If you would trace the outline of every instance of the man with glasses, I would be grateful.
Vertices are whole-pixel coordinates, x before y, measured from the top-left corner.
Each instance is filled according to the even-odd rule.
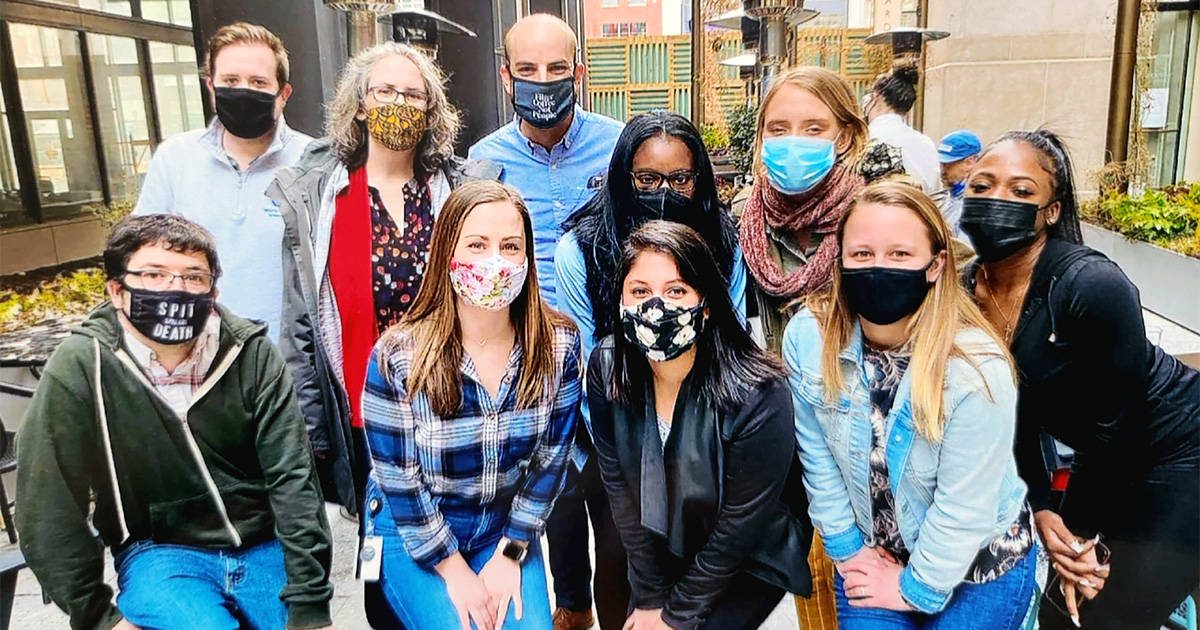
[[[211,235],[200,226],[177,217],[163,214],[126,218],[115,226],[103,254],[109,298],[54,353],[26,414],[18,456],[17,525],[25,558],[47,594],[71,617],[71,628],[161,629],[222,628],[331,628],[330,535],[306,434],[290,374],[261,324],[242,319],[215,302],[221,269]],[[118,590],[115,605],[104,577],[104,547],[114,553]]]
[[[504,61],[498,72],[516,113],[515,119],[475,144],[469,151],[470,158],[489,159],[503,167],[502,181],[520,190],[532,216],[539,285],[544,298],[553,306],[556,302],[556,281],[553,262],[556,245],[562,234],[562,225],[571,214],[591,199],[602,183],[614,147],[624,125],[616,120],[583,110],[576,101],[585,73],[585,66],[577,61],[578,39],[568,24],[554,15],[539,13],[517,20],[504,37]]]
[[[143,185],[134,214],[170,213],[195,221],[216,235],[228,269],[243,282],[226,286],[224,302],[234,313],[267,323],[270,340],[278,341],[283,286],[282,257],[283,224],[278,205],[263,194],[280,168],[296,164],[313,138],[288,127],[281,114],[291,94],[288,53],[277,36],[262,26],[237,22],[220,28],[209,40],[204,72],[216,116],[206,129],[181,133],[163,142],[156,151]]]

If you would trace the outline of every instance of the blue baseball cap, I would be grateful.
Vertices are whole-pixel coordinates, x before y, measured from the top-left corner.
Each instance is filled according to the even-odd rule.
[[[957,130],[949,133],[943,137],[937,148],[941,163],[951,163],[977,155],[982,152],[982,146],[978,137],[973,132],[965,130]]]

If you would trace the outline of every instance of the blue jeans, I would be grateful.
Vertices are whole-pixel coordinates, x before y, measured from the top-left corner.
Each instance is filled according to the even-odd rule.
[[[382,539],[383,547],[380,584],[387,601],[406,628],[425,630],[462,630],[459,617],[449,597],[445,582],[436,571],[424,568],[414,562],[404,547],[386,503],[383,510],[374,520],[374,532]],[[523,618],[517,621],[514,606],[511,602],[502,630],[553,630],[545,570],[540,545],[536,540],[530,547],[521,568],[521,594],[523,605]],[[460,552],[472,570],[478,573],[497,549],[493,546],[482,550]]]
[[[279,596],[287,581],[281,545],[276,540],[242,550],[222,551],[138,541],[115,556],[118,585],[117,607],[128,621],[143,630],[191,630],[197,628],[208,630],[284,630],[287,620],[287,609]]]
[[[839,626],[840,630],[1018,630],[1039,592],[1036,577],[1036,561],[1037,551],[1035,547],[1021,562],[995,581],[982,584],[963,583],[956,587],[947,606],[941,612],[930,615],[919,613],[850,606],[843,587],[843,578],[837,573],[835,581]]]

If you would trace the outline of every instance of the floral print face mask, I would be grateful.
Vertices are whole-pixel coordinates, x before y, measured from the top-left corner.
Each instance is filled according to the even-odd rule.
[[[635,305],[621,307],[621,315],[625,339],[643,351],[648,360],[658,362],[671,360],[681,355],[694,345],[697,335],[703,324],[703,302],[694,307],[686,307],[654,297]]]
[[[489,310],[501,310],[512,304],[523,289],[528,272],[528,261],[517,264],[499,255],[495,255],[472,263],[465,263],[453,260],[450,264],[450,279],[455,292],[470,305]]]

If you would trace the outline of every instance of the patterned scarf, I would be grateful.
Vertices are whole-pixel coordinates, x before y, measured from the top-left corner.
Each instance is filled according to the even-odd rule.
[[[798,199],[784,195],[769,185],[765,176],[757,178],[743,212],[740,228],[740,240],[747,266],[763,290],[774,296],[795,299],[816,291],[830,280],[833,266],[839,253],[836,231],[838,224],[854,194],[864,185],[863,176],[839,163],[817,187]],[[811,229],[814,235],[823,235],[822,241],[814,254],[802,268],[786,275],[773,259],[767,231],[768,224],[774,231],[795,232],[802,229]]]

